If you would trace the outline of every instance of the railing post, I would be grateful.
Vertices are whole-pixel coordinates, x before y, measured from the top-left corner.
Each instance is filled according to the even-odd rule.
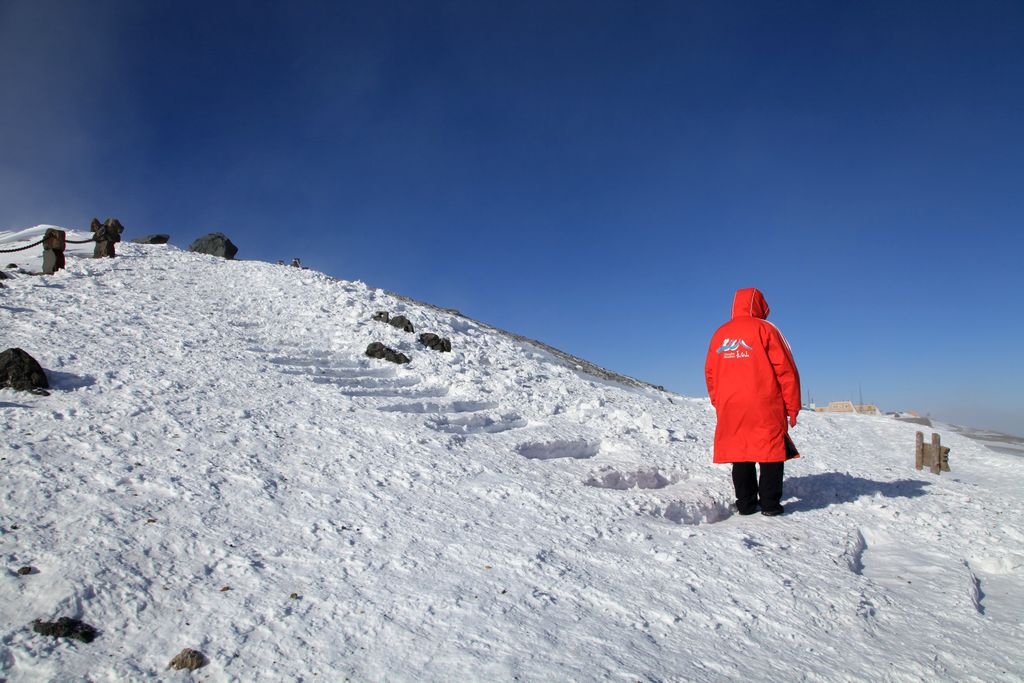
[[[65,259],[64,252],[66,244],[66,235],[65,231],[52,228],[46,230],[42,245],[44,250],[43,255],[43,274],[53,274],[57,271],[65,268]]]
[[[104,223],[100,223],[96,217],[91,221],[90,230],[95,234],[94,239],[95,239],[94,258],[112,257],[116,257],[115,244],[121,240],[121,234],[124,229],[120,222],[115,218],[109,218]]]

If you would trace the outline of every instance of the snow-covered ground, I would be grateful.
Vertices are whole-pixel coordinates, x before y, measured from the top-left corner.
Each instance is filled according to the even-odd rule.
[[[260,262],[233,262],[159,246],[122,245],[115,260],[70,255],[67,270],[52,276],[15,275],[0,287],[0,348],[22,347],[43,363],[53,387],[50,397],[0,389],[0,677],[12,680],[393,680],[758,680],[785,681],[1021,680],[1024,675],[1024,527],[1020,481],[1024,459],[940,428],[953,471],[939,476],[913,469],[915,426],[884,417],[802,414],[793,435],[804,457],[787,465],[785,517],[732,516],[729,470],[710,463],[714,415],[708,401],[597,380],[544,351],[460,317],[393,298],[365,285]],[[31,622],[79,617],[102,632],[91,644],[38,636]],[[420,331],[451,337],[453,353],[427,351],[412,335],[370,319],[378,309],[408,316]],[[169,660],[186,646],[203,651],[211,663],[193,674],[167,671]],[[381,341],[413,358],[401,367],[362,355],[371,341]],[[0,235],[0,249],[39,239],[41,227]],[[37,248],[0,259],[39,269]]]

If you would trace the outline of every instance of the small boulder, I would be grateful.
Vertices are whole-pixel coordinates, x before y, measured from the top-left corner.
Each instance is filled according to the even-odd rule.
[[[153,234],[137,238],[131,240],[132,243],[141,244],[152,244],[159,245],[168,243],[170,236],[167,234]]]
[[[188,251],[212,255],[224,258],[229,260],[234,258],[237,253],[238,249],[227,236],[220,232],[216,232],[197,239],[189,246]]]
[[[399,364],[405,364],[410,362],[410,359],[405,355],[390,348],[379,342],[373,342],[366,349],[365,355],[373,358],[382,359]]]
[[[441,352],[450,352],[452,349],[450,339],[439,337],[438,335],[431,333],[424,333],[419,336],[419,342],[423,345],[433,350]]]
[[[386,311],[378,311],[373,315],[372,320],[381,322],[388,323],[390,319],[389,313]]]
[[[410,333],[414,332],[413,324],[404,316],[400,315],[390,318],[389,324],[406,332]]]
[[[24,576],[35,574],[39,573],[35,567],[29,566],[24,566],[17,569],[17,574]]]
[[[0,353],[0,387],[8,387],[17,390],[38,392],[49,387],[47,378],[41,366],[31,355],[19,348],[10,348]]]
[[[98,636],[98,631],[92,626],[79,620],[66,617],[62,617],[55,622],[46,622],[37,619],[33,623],[33,631],[42,635],[57,638],[72,638],[89,644]]]
[[[120,235],[123,234],[124,227],[118,219],[110,217],[109,216],[103,224],[114,239],[114,241],[120,241]]]
[[[189,648],[185,648],[169,662],[168,668],[179,670],[186,669],[190,671],[196,670],[208,664],[208,659],[204,654],[196,650]]]

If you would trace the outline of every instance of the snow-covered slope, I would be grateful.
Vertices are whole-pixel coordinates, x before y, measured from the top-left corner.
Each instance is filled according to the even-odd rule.
[[[729,470],[709,463],[715,416],[707,401],[592,378],[551,354],[462,318],[308,271],[256,262],[231,262],[159,246],[120,245],[117,260],[69,257],[69,269],[54,276],[8,278],[0,292],[0,347],[22,347],[42,362],[54,387],[49,397],[0,389],[0,676],[13,681],[187,679],[165,667],[185,646],[203,651],[211,663],[191,676],[201,680],[949,680],[1021,680],[1024,602],[1024,527],[1019,480],[1024,460],[944,430],[953,472],[939,476],[913,470],[914,426],[881,417],[803,414],[793,434],[805,457],[787,465],[785,517],[733,516]],[[79,617],[102,631],[90,645],[33,633],[32,620]],[[411,335],[370,319],[378,309],[408,316],[418,328],[452,338],[453,353],[427,351]],[[381,341],[413,357],[404,367],[362,355],[371,341]],[[39,238],[43,227],[0,236],[0,249]]]

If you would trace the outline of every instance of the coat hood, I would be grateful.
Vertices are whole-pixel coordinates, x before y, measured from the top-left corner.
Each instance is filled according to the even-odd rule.
[[[748,316],[763,319],[767,319],[770,309],[764,296],[757,288],[738,289],[734,297],[732,316],[734,318],[744,316]]]

